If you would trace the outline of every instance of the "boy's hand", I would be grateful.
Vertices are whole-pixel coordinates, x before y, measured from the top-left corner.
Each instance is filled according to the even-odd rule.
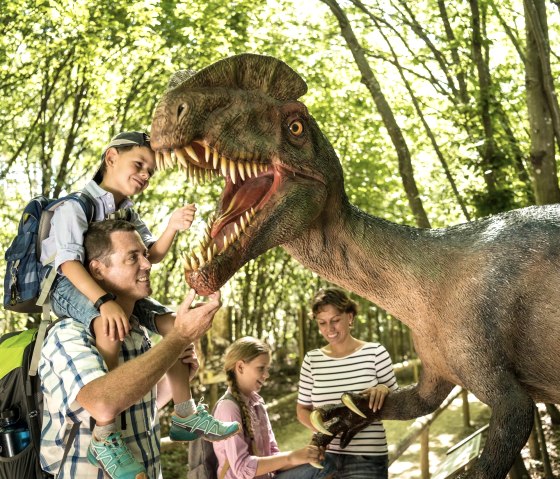
[[[117,340],[124,341],[125,336],[130,332],[130,324],[128,318],[118,303],[114,301],[109,301],[101,305],[100,310],[104,334],[114,341]]]
[[[199,368],[199,364],[195,349],[194,343],[191,343],[181,354],[179,357],[182,363],[188,366],[190,371],[189,375],[189,379],[192,381],[196,375]]]
[[[196,206],[193,204],[187,204],[187,205],[174,211],[171,216],[167,227],[175,231],[183,231],[189,229],[194,219],[196,210]]]

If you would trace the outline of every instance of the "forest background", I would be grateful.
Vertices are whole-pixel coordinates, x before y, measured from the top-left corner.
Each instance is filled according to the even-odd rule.
[[[530,205],[560,201],[555,155],[560,139],[560,112],[556,91],[560,42],[560,4],[559,0],[378,1],[292,0],[152,0],[121,2],[102,0],[4,0],[0,15],[3,31],[0,41],[0,248],[5,251],[13,238],[23,207],[31,197],[42,193],[54,197],[82,188],[98,167],[102,147],[119,130],[149,130],[152,112],[173,71],[186,68],[197,70],[227,56],[245,52],[273,55],[286,62],[306,80],[310,89],[302,99],[338,152],[345,174],[345,185],[351,202],[368,212],[394,222],[424,227],[443,227]],[[283,364],[297,366],[303,352],[321,343],[308,318],[309,302],[314,292],[326,283],[277,248],[246,265],[223,289],[224,315],[222,334],[228,341],[247,334],[267,339]],[[190,201],[198,204],[198,216],[189,232],[181,233],[167,258],[153,270],[154,297],[167,304],[178,304],[185,294],[181,257],[201,234],[221,190],[222,182],[192,185],[178,171],[157,174],[148,190],[135,200],[139,213],[157,235],[172,210]],[[369,302],[357,297],[362,309],[354,335],[367,340],[377,340],[386,345],[396,363],[415,356],[407,327]],[[31,325],[38,319],[0,310],[0,333]],[[5,272],[5,260],[0,258],[0,271]]]

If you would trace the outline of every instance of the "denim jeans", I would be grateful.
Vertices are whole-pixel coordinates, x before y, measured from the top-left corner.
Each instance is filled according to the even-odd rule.
[[[318,469],[308,464],[304,464],[291,469],[279,472],[273,477],[276,479],[326,479],[332,476],[329,476],[329,471],[325,469]]]
[[[52,310],[58,318],[69,317],[74,319],[86,327],[91,328],[91,321],[100,315],[100,312],[96,309],[91,301],[84,295],[64,276],[58,276],[54,282],[50,297]],[[155,316],[171,312],[172,311],[150,297],[137,301],[133,314],[137,317],[141,325],[153,332],[157,332],[157,328],[155,324]]]
[[[331,475],[332,479],[388,479],[388,456],[384,455],[379,456],[369,455],[361,455],[339,454],[327,453],[326,458],[323,464],[327,470],[334,471],[334,475]]]

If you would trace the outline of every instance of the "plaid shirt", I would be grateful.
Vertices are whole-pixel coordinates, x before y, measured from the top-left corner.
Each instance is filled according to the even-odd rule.
[[[75,320],[67,318],[55,324],[51,329],[43,345],[39,369],[44,399],[43,421],[40,458],[43,469],[61,479],[103,479],[103,474],[101,470],[91,465],[87,459],[87,449],[91,440],[90,419],[89,413],[78,404],[76,397],[83,386],[106,373],[106,367],[101,356],[95,347],[94,337]],[[124,413],[126,421],[126,429],[122,431],[123,437],[131,451],[138,461],[143,462],[150,479],[158,479],[162,477],[159,459],[160,451],[160,431],[156,400],[156,387]],[[119,363],[133,359],[150,349],[150,341],[133,316],[131,322],[132,330],[122,344]],[[80,426],[73,445],[70,449],[63,468],[59,470],[69,432],[74,422],[79,422]],[[117,428],[121,427],[120,416],[117,420]]]

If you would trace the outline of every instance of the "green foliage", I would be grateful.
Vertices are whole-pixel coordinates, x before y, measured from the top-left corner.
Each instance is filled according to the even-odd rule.
[[[82,187],[97,167],[101,148],[113,134],[124,129],[149,129],[153,109],[172,72],[182,68],[199,69],[222,57],[246,51],[272,55],[285,61],[303,76],[310,88],[303,100],[340,156],[349,200],[364,211],[401,223],[414,224],[397,166],[397,153],[334,16],[325,3],[270,0],[201,1],[160,0],[119,3],[97,0],[87,2],[7,0],[0,11],[4,34],[0,39],[0,205],[0,245],[4,251],[12,238],[21,209],[30,197],[41,192],[56,195]],[[483,13],[482,51],[489,71],[489,88],[483,90],[473,54],[472,14],[468,3],[446,2],[388,0],[381,2],[340,2],[408,144],[421,199],[434,228],[466,221],[458,202],[461,198],[473,218],[533,203],[534,199],[527,156],[532,141],[527,119],[525,73],[523,60],[524,20],[516,2],[479,2]],[[322,339],[307,318],[307,304],[322,281],[299,265],[281,249],[275,249],[246,265],[225,287],[225,304],[231,307],[232,335],[252,334],[268,338],[286,357],[297,358],[298,320],[307,321],[306,346],[320,345]],[[185,203],[196,202],[199,213],[190,231],[180,234],[167,258],[154,268],[153,281],[159,300],[177,304],[185,294],[181,256],[195,245],[222,190],[221,182],[200,186],[188,184],[179,172],[157,174],[149,190],[136,200],[138,209],[157,235],[172,210]],[[356,331],[361,337],[393,343],[392,354],[408,356],[411,349],[406,331],[399,322],[360,299],[362,311]],[[551,51],[557,50],[559,12],[547,5]],[[21,327],[28,318],[2,312],[0,331]],[[445,159],[458,193],[453,193],[440,158]],[[483,110],[487,106],[491,124],[483,128]],[[486,175],[489,170],[494,183],[489,185]],[[485,150],[491,139],[493,151]]]

